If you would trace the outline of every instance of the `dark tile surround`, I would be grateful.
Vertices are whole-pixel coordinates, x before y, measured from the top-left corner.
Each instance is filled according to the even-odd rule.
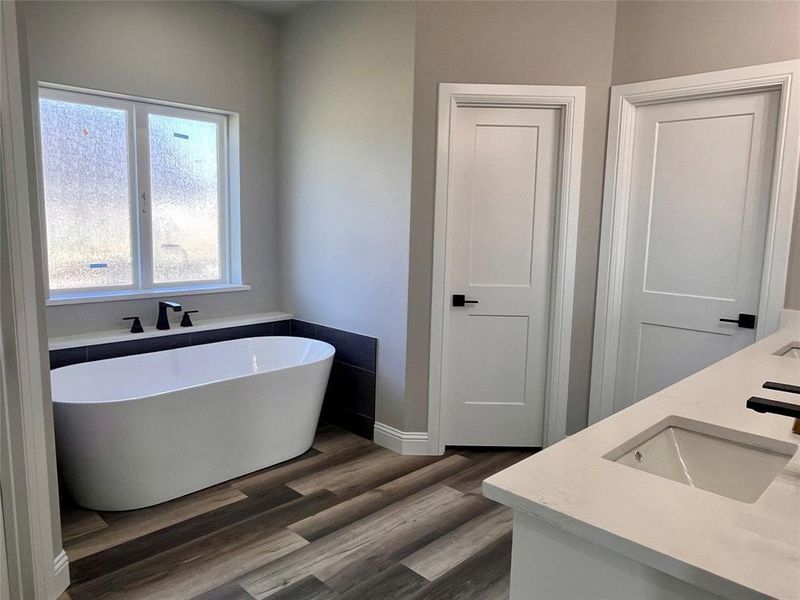
[[[323,419],[369,439],[373,439],[373,430],[375,417],[377,356],[377,339],[362,335],[298,320],[291,320],[291,335],[321,340],[331,344],[336,348],[336,352],[323,408]]]
[[[52,369],[79,363],[158,351],[248,337],[279,335],[289,335],[321,340],[331,344],[337,349],[323,406],[323,419],[372,440],[375,415],[377,356],[377,339],[298,320],[287,320],[275,322],[183,333],[152,338],[134,339],[118,342],[50,351],[50,365]]]

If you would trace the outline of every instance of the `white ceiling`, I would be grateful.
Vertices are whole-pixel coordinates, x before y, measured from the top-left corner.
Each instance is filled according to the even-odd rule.
[[[233,4],[269,15],[274,16],[280,16],[288,14],[296,10],[302,6],[313,3],[316,0],[227,0],[229,4]]]

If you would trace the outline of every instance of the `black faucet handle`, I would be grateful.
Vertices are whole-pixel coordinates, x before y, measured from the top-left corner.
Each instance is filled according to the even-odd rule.
[[[183,311],[183,316],[180,325],[182,327],[192,327],[193,325],[192,320],[191,322],[190,314],[198,313],[198,310],[191,310],[187,311]]]
[[[791,393],[800,394],[800,386],[789,384],[777,382],[767,381],[761,386],[765,389]]]
[[[770,413],[800,419],[800,405],[769,399],[752,396],[746,401],[746,408],[753,410],[760,413]]]
[[[144,330],[141,324],[140,317],[136,316],[130,316],[128,317],[124,317],[123,320],[132,320],[133,322],[130,331],[132,333],[143,333]]]

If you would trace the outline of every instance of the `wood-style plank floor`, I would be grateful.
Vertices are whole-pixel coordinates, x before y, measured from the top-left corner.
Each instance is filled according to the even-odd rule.
[[[508,597],[511,541],[511,511],[481,496],[480,485],[484,478],[530,455],[528,451],[474,449],[448,452],[442,457],[403,457],[343,430],[324,424],[318,431],[313,448],[296,459],[154,507],[122,513],[94,512],[66,504],[62,508],[63,541],[70,560],[71,585],[62,600],[138,599],[147,600],[340,600],[441,599],[500,600]]]

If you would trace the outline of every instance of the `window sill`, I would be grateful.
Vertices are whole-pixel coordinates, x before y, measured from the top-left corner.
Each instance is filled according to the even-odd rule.
[[[160,288],[148,290],[129,290],[106,292],[96,292],[56,295],[46,300],[46,306],[53,306],[116,301],[157,298],[162,298],[170,296],[180,296],[201,295],[245,291],[249,291],[252,287],[242,284],[220,284],[211,286],[199,287],[201,286],[166,288]]]

